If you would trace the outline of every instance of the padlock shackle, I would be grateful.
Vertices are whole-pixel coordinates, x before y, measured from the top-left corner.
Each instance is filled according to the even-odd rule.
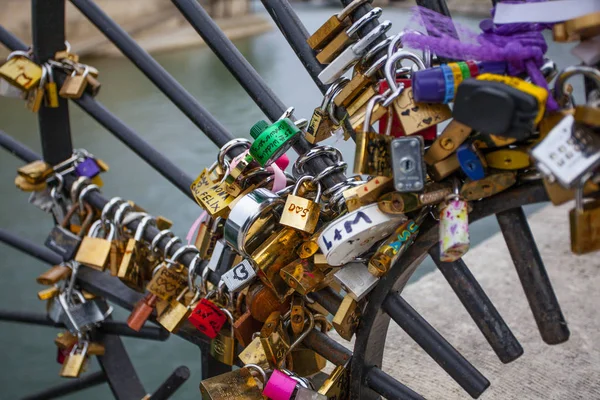
[[[375,107],[375,104],[379,103],[383,103],[387,98],[383,95],[376,95],[371,98],[367,104],[363,125],[363,133],[366,134],[371,130],[371,116]]]
[[[357,31],[364,27],[368,23],[378,18],[382,15],[382,9],[379,7],[375,7],[358,19],[346,30],[346,34],[350,37],[357,33]]]
[[[594,82],[598,90],[600,90],[600,72],[595,68],[587,66],[570,66],[564,69],[559,73],[555,83],[554,96],[555,100],[562,106],[566,105],[563,102],[565,91],[565,86],[567,81],[572,77],[576,75],[583,75]]]
[[[223,145],[219,151],[218,155],[217,160],[218,165],[223,169],[229,168],[225,158],[228,153],[235,148],[240,147],[244,147],[246,151],[250,148],[251,142],[247,139],[241,138],[237,138],[229,141]]]
[[[373,0],[354,0],[345,7],[337,14],[337,18],[341,21],[347,18],[351,14],[360,6],[366,3],[372,3]]]

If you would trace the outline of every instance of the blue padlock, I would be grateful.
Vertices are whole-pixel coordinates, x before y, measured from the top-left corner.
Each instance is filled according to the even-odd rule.
[[[474,180],[479,180],[485,177],[485,173],[486,167],[484,159],[480,157],[476,149],[470,144],[463,144],[457,149],[456,153],[458,161],[462,170],[469,179]]]

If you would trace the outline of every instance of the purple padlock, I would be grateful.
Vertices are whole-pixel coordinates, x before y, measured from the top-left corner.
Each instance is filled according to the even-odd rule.
[[[273,400],[289,400],[292,396],[297,385],[297,383],[294,379],[282,372],[278,370],[274,370],[264,387],[263,395]]]
[[[90,179],[96,176],[102,171],[94,159],[87,156],[84,160],[78,163],[75,168],[76,174],[79,176],[84,176],[90,178]]]

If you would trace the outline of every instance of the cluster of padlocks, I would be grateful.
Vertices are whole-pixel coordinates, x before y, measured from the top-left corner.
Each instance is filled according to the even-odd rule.
[[[243,367],[200,383],[203,398],[348,399],[348,372],[345,366],[336,367],[322,386],[316,389],[309,378],[324,369],[326,360],[302,342],[315,326],[325,333],[333,329],[345,340],[353,339],[370,293],[416,239],[424,218],[438,219],[440,261],[451,262],[463,257],[470,246],[468,217],[472,204],[513,187],[541,179],[554,205],[577,199],[570,216],[572,249],[577,255],[600,249],[598,201],[584,202],[583,197],[600,191],[594,174],[600,162],[600,72],[593,65],[600,60],[600,51],[588,50],[600,33],[598,12],[554,25],[555,41],[578,41],[584,64],[559,71],[551,60],[541,59],[516,75],[510,62],[487,59],[443,62],[422,45],[422,55],[406,49],[408,43],[417,46],[423,33],[407,30],[373,45],[392,26],[387,20],[359,38],[358,32],[383,12],[377,7],[352,23],[348,16],[365,1],[357,0],[329,20],[307,40],[320,62],[326,65],[318,79],[331,86],[310,120],[295,120],[290,110],[272,125],[260,120],[249,130],[253,140],[235,139],[221,148],[215,162],[203,170],[191,186],[192,195],[205,211],[191,228],[191,242],[172,251],[181,240],[169,230],[171,223],[162,217],[154,218],[137,205],[115,197],[98,214],[86,201],[86,195],[102,186],[99,174],[109,168],[86,150],[76,150],[72,157],[55,167],[38,160],[19,169],[16,184],[20,189],[31,192],[30,202],[54,215],[57,224],[45,243],[66,261],[38,277],[38,283],[49,286],[38,294],[47,301],[50,319],[66,324],[68,330],[56,338],[63,377],[78,377],[88,356],[103,354],[102,346],[89,340],[89,332],[104,321],[112,310],[96,303],[93,295],[77,288],[76,275],[81,267],[106,271],[145,296],[129,316],[128,327],[139,331],[150,316],[173,334],[187,321],[211,340],[211,355],[223,363]],[[48,64],[37,66],[25,52],[14,52],[0,69],[0,94],[26,98],[33,111],[45,97],[50,106],[58,93],[51,69],[56,66],[71,73],[60,90],[60,96],[77,98],[87,89],[97,92],[96,73],[67,49]],[[348,170],[342,154],[334,146],[316,144],[332,137],[348,139],[355,134],[356,147],[353,178],[327,188],[327,176]],[[567,79],[582,74],[595,85],[585,105],[575,105]],[[329,288],[344,298],[337,312],[331,315],[310,293]],[[301,136],[314,146],[294,163],[291,173],[285,172],[289,162],[285,154]],[[305,166],[310,160],[323,155],[332,161],[329,166],[311,175]],[[69,198],[63,194],[62,186],[66,175],[76,176]],[[143,237],[150,223],[161,231],[151,242]],[[222,277],[216,286],[206,279],[211,272]],[[164,237],[170,239],[162,252],[156,246]],[[192,262],[181,261],[185,253],[193,253]],[[125,226],[137,220],[134,232]],[[343,77],[353,67],[351,78]],[[547,86],[555,78],[554,90]]]
[[[54,58],[40,66],[32,60],[32,51],[14,51],[8,57],[6,62],[0,68],[0,96],[24,99],[28,109],[34,112],[38,112],[42,104],[53,109],[59,107],[58,96],[69,99],[79,99],[85,91],[96,97],[102,85],[97,79],[99,72],[96,68],[79,62],[79,56],[71,51],[68,41],[65,49],[56,53]],[[64,71],[68,75],[60,87],[55,83],[54,68]]]

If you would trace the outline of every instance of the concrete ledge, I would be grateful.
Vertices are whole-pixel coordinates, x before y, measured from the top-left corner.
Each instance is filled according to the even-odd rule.
[[[501,364],[441,274],[436,271],[406,288],[402,296],[477,368],[490,380],[491,386],[480,398],[484,400],[583,400],[600,399],[600,289],[600,260],[597,253],[581,256],[573,255],[570,250],[568,212],[573,204],[558,207],[547,207],[530,217],[529,222],[571,332],[569,342],[554,346],[546,345],[541,339],[507,249],[501,234],[497,234],[468,253],[465,261],[514,333],[524,348],[524,356],[509,364]],[[398,327],[392,322],[388,332],[383,369],[428,399],[456,400],[470,398],[447,374]],[[338,341],[348,346],[347,342],[337,336]]]

